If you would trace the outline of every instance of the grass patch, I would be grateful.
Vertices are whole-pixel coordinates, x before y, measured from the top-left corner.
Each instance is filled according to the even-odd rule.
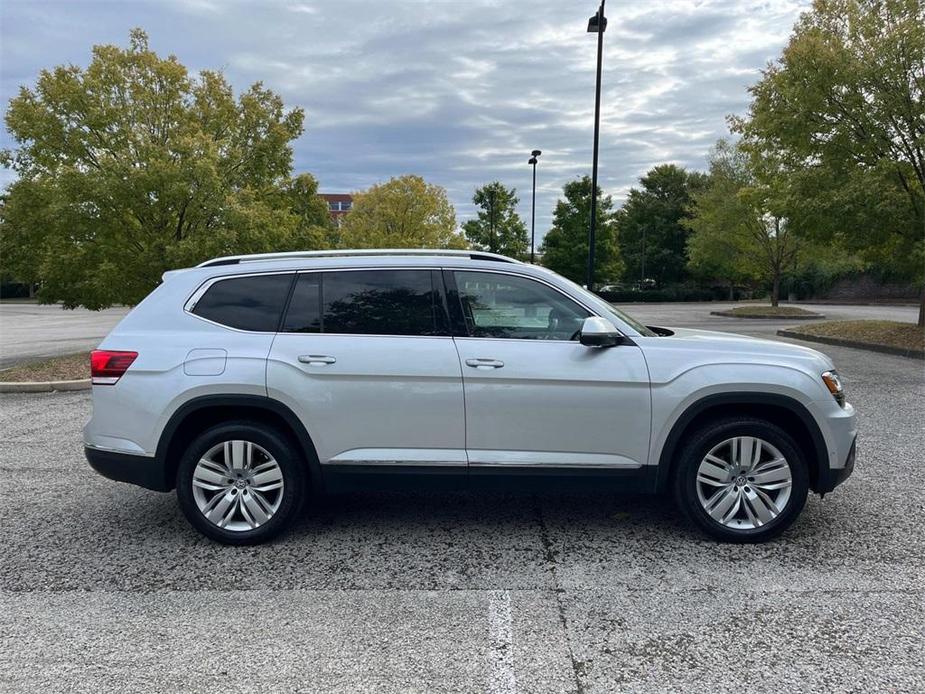
[[[820,316],[818,314],[799,307],[791,306],[780,306],[776,307],[764,305],[750,305],[737,307],[727,310],[713,312],[717,315],[748,318],[749,317],[760,317],[764,318],[779,317],[785,318],[800,317],[809,317]]]
[[[7,382],[41,382],[86,379],[90,377],[89,352],[81,352],[73,354],[20,364],[0,372],[0,381]]]
[[[901,349],[921,351],[925,350],[925,328],[909,323],[875,320],[853,320],[851,321],[830,321],[791,328],[795,332],[804,333],[809,335],[842,339],[874,345],[892,347]]]

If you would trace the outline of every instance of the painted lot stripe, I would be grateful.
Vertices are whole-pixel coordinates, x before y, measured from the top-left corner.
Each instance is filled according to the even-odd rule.
[[[491,663],[489,685],[489,693],[494,694],[511,694],[517,690],[517,685],[513,662],[513,644],[511,608],[509,591],[489,591],[488,614],[489,638],[489,656]]]

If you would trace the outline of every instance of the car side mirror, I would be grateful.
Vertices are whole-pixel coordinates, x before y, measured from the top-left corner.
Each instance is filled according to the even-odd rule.
[[[579,339],[582,345],[590,347],[611,347],[620,344],[623,336],[609,321],[601,317],[594,316],[584,319],[579,335]]]

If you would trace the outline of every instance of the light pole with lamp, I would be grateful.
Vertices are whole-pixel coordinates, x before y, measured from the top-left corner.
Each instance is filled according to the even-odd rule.
[[[531,264],[535,264],[535,213],[536,191],[536,166],[538,162],[538,158],[542,152],[536,149],[531,152],[531,157],[527,163],[533,166],[532,212],[531,225],[531,236],[530,259]]]
[[[597,13],[589,19],[587,31],[591,33],[597,33],[597,62],[594,127],[591,203],[589,238],[589,247],[587,277],[587,289],[593,292],[595,249],[596,223],[597,212],[596,208],[599,134],[601,83],[603,36],[607,22],[604,12],[605,0],[602,0]]]

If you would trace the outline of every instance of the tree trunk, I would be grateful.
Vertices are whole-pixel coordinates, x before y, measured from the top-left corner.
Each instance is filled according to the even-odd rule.
[[[923,284],[920,300],[918,319],[917,325],[920,327],[925,327],[925,284]]]
[[[772,307],[778,307],[779,303],[780,283],[780,274],[776,273],[774,276],[772,289],[771,302]]]

